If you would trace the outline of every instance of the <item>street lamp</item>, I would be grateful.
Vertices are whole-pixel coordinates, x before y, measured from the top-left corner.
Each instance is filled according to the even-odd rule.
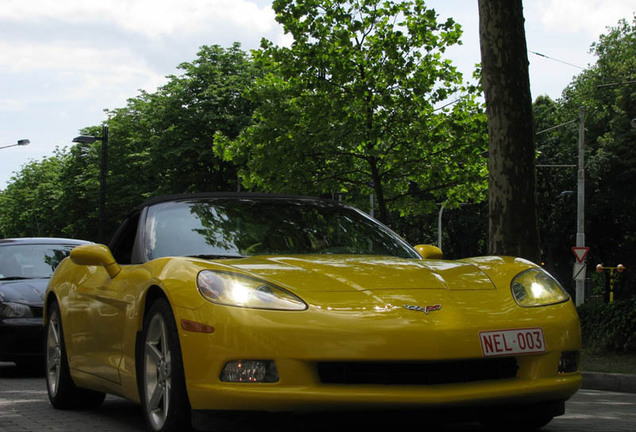
[[[17,146],[24,146],[30,144],[30,140],[28,139],[20,139],[22,140],[18,140],[16,144],[8,145],[0,147],[0,149],[2,149]]]
[[[78,143],[91,144],[98,140],[102,141],[101,152],[100,186],[99,201],[98,230],[98,243],[104,243],[104,221],[105,207],[106,185],[107,159],[108,147],[108,126],[104,125],[102,128],[102,136],[81,135],[73,139],[72,142]]]

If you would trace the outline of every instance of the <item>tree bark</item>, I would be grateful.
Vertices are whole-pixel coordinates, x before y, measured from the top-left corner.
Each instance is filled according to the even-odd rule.
[[[489,139],[489,253],[497,255],[510,255],[523,257],[538,263],[540,259],[540,253],[535,194],[535,150],[527,51],[524,28],[522,0],[479,0],[481,57],[482,63],[482,84],[485,96]]]

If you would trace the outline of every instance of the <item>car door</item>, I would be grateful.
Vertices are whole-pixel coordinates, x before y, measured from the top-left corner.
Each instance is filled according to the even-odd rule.
[[[103,267],[95,267],[89,266],[73,292],[67,297],[66,306],[68,320],[65,324],[65,333],[70,345],[69,354],[69,367],[79,370],[115,383],[120,383],[119,368],[122,357],[123,349],[124,327],[126,311],[130,303],[116,278],[112,280]]]
[[[134,214],[125,221],[113,238],[111,249],[118,263],[122,265],[122,272],[112,279],[103,266],[82,266],[83,271],[75,280],[74,289],[67,297],[67,308],[71,329],[66,327],[65,334],[70,334],[72,341],[69,353],[69,363],[70,367],[102,378],[115,383],[121,383],[120,369],[122,365],[125,342],[131,343],[131,338],[126,339],[126,330],[130,333],[132,324],[130,318],[134,313],[139,288],[130,281],[138,281],[138,277],[129,277],[140,266],[130,264],[131,250],[135,243],[139,214]]]

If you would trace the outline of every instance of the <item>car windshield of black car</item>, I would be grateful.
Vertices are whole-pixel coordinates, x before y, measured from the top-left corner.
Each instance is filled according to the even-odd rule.
[[[42,244],[17,244],[15,245],[7,245],[0,247],[0,279],[8,280],[27,279],[49,278],[61,260],[68,256],[73,246]]]

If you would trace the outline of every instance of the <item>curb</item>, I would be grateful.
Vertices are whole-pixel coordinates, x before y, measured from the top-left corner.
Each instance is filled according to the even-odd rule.
[[[636,375],[626,374],[587,372],[582,372],[583,382],[581,388],[586,389],[600,390],[617,392],[636,393]]]

